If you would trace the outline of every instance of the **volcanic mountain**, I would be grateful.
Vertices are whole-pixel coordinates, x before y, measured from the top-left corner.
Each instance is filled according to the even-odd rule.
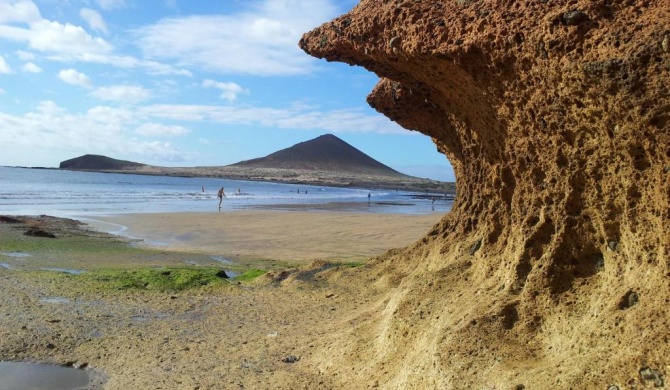
[[[326,134],[308,141],[302,142],[264,157],[244,161],[231,165],[236,167],[311,170],[338,171],[352,173],[367,173],[393,176],[398,175],[404,175],[370,157],[334,135]]]
[[[302,184],[373,188],[385,188],[409,190],[429,190],[450,193],[454,193],[454,183],[445,183],[403,174],[377,161],[330,133],[278,151],[264,157],[248,160],[225,166],[167,167],[148,165],[96,155],[86,155],[65,161],[60,163],[60,169],[170,176],[197,177],[213,177],[244,180],[254,180]]]
[[[122,160],[119,160],[104,156],[88,154],[82,156],[64,161],[60,163],[59,168],[63,169],[80,170],[120,170],[145,166],[145,164]]]

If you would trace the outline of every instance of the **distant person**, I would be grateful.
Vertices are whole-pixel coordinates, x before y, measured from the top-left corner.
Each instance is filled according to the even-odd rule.
[[[300,194],[300,189],[297,189],[297,193]]]
[[[237,190],[237,194],[240,195],[241,195],[241,190],[239,187]]]
[[[217,196],[219,200],[219,211],[221,210],[221,206],[223,198],[227,198],[224,191],[224,187],[221,187],[217,194]]]
[[[433,195],[431,198],[432,205],[432,209],[434,212],[435,208],[435,198]]]
[[[371,201],[371,193],[369,192],[367,197],[368,199],[368,203],[372,202]]]
[[[202,192],[204,193],[205,192],[204,185],[202,188]]]

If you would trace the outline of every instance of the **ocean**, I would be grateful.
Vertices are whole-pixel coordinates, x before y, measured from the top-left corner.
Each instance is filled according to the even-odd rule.
[[[361,212],[414,214],[445,213],[451,209],[451,201],[439,194],[435,194],[435,203],[426,194],[391,190],[342,188],[208,178],[192,178],[103,173],[5,167],[0,167],[0,215],[49,215],[72,218],[131,213],[182,212],[218,212],[217,190],[224,186],[227,199],[223,200],[222,211],[249,209],[302,210],[314,211],[331,210]],[[371,195],[369,204],[367,194]]]

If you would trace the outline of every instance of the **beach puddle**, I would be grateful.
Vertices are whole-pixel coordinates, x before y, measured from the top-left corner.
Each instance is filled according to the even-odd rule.
[[[20,362],[0,362],[0,390],[32,389],[53,390],[76,390],[93,388],[92,379],[86,371],[69,367],[34,363]]]
[[[69,303],[70,301],[69,299],[62,297],[50,297],[46,298],[42,298],[41,297],[40,302],[48,303],[61,304]]]
[[[130,317],[131,322],[137,323],[140,322],[146,322],[150,319],[148,317],[141,315],[134,315]]]
[[[152,320],[157,320],[164,319],[168,317],[168,313],[157,312],[159,313],[147,314],[142,314],[134,315],[130,316],[130,321],[134,323],[141,323],[146,322]]]
[[[65,273],[75,275],[79,275],[85,272],[81,270],[72,269],[56,268],[42,268],[42,270],[49,271]]]
[[[31,257],[31,255],[27,253],[21,252],[0,252],[0,255],[16,258],[24,258]]]
[[[234,262],[222,256],[211,256],[211,259],[217,262],[223,263],[226,264],[234,264]]]

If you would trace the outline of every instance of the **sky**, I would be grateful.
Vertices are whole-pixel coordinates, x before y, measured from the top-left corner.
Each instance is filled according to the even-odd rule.
[[[405,174],[453,182],[453,171],[446,157],[438,152],[429,137],[404,129],[366,105],[366,97],[379,78],[362,68],[312,58],[297,46],[302,34],[352,9],[358,0],[0,0],[0,165],[56,167],[61,161],[87,154],[99,154],[119,159],[164,166],[209,166],[226,165],[266,155],[330,132],[368,155]]]

